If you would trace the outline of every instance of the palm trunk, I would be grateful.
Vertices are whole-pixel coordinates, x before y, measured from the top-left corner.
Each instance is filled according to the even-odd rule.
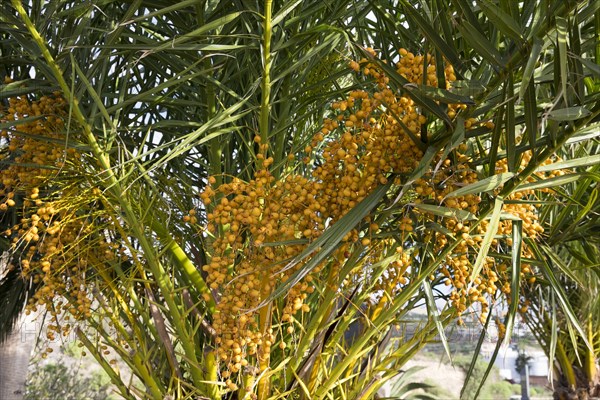
[[[31,325],[31,318],[22,318],[13,331],[4,342],[0,344],[0,400],[19,400],[23,398],[25,391],[25,384],[30,357],[34,346],[36,334],[34,329],[29,330],[26,326]]]

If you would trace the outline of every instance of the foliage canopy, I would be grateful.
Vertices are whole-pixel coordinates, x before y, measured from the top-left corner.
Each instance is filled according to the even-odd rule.
[[[30,290],[29,310],[44,307],[54,318],[50,338],[75,330],[83,345],[105,369],[123,398],[355,398],[374,398],[378,389],[420,348],[450,324],[473,318],[487,328],[494,323],[507,341],[518,313],[528,320],[564,378],[567,392],[596,381],[598,345],[597,294],[597,276],[598,142],[600,75],[600,3],[583,1],[390,1],[266,1],[262,3],[186,0],[178,2],[150,0],[80,2],[11,0],[0,5],[2,74],[2,201],[5,247],[12,257],[0,294],[5,309],[19,311],[24,295]],[[426,306],[429,318],[420,331],[404,336],[394,328],[417,306]],[[116,357],[124,360],[145,386],[144,391],[128,385],[113,366]],[[574,380],[573,365],[586,373],[584,381]],[[585,352],[586,365],[575,365],[579,352]],[[16,314],[8,311],[1,318],[8,321]],[[80,330],[75,322],[84,321],[89,328]]]

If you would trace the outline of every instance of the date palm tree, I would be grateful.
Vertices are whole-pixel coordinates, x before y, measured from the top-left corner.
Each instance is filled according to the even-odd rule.
[[[585,1],[450,1],[267,1],[259,2],[193,0],[69,1],[11,1],[0,4],[2,73],[9,77],[0,93],[7,100],[2,121],[5,170],[36,168],[34,178],[22,172],[17,180],[37,183],[17,190],[13,181],[3,181],[10,278],[31,277],[19,291],[3,282],[0,300],[13,305],[7,319],[20,310],[27,289],[36,293],[29,298],[54,316],[52,336],[72,331],[107,373],[123,398],[375,398],[378,389],[430,340],[474,307],[485,326],[492,320],[494,304],[508,298],[511,312],[501,324],[509,335],[521,299],[538,265],[527,259],[528,271],[522,275],[522,237],[534,236],[530,215],[510,212],[536,202],[537,191],[579,179],[580,175],[552,174],[563,167],[549,164],[572,141],[593,141],[598,118],[598,4]],[[426,306],[430,318],[411,335],[393,328],[417,306]],[[131,385],[112,364],[117,358],[126,362],[141,384]],[[354,109],[366,99],[377,104],[367,120]],[[59,232],[58,263],[44,241]],[[574,306],[563,296],[552,316],[572,312]],[[405,138],[393,152],[372,154],[399,136]],[[355,170],[364,187],[348,186],[347,174]],[[566,153],[563,158],[582,165],[595,161]],[[41,135],[51,121],[59,136]],[[338,192],[349,198],[336,210]],[[87,324],[77,329],[69,313]],[[302,230],[285,230],[306,220]],[[572,317],[574,333],[584,328]],[[281,237],[266,233],[276,227]],[[246,285],[247,276],[261,278]],[[456,289],[449,296],[445,283]],[[359,335],[347,334],[357,326]]]

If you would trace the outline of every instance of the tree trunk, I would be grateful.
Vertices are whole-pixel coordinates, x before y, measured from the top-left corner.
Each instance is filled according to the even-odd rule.
[[[31,317],[23,317],[15,326],[15,328],[6,341],[0,344],[0,400],[21,400],[25,392],[25,385],[30,357],[34,346],[37,332]]]
[[[527,363],[527,361],[524,366],[521,368],[523,368],[520,375],[521,381],[521,400],[530,400],[530,395],[529,374],[529,367]]]
[[[596,375],[591,381],[583,374],[579,368],[575,367],[574,370],[578,377],[577,382],[577,386],[568,385],[566,378],[561,374],[554,383],[554,391],[553,398],[556,400],[595,400],[600,399],[600,376]]]

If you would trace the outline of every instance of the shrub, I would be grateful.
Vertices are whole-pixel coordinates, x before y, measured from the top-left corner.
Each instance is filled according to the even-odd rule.
[[[30,375],[26,383],[26,392],[23,400],[57,399],[70,400],[105,400],[111,398],[109,393],[110,389],[109,377],[100,372],[94,372],[88,377],[83,377],[79,369],[68,366],[61,362],[42,365],[37,365]]]

